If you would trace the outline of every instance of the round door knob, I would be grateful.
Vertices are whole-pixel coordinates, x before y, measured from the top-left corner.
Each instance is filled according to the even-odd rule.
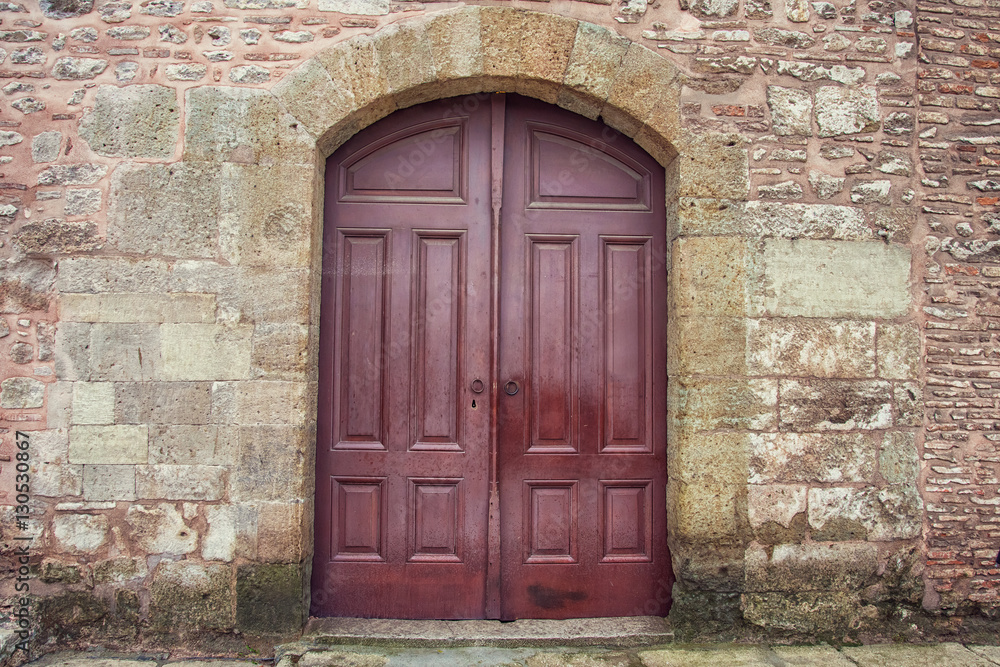
[[[504,391],[507,395],[512,396],[516,395],[520,389],[516,381],[510,380],[504,386]]]
[[[474,393],[478,394],[483,392],[485,385],[483,381],[477,378],[471,384],[471,389]]]

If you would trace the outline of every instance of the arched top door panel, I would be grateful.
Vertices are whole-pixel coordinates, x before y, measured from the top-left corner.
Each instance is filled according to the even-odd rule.
[[[464,203],[468,184],[468,132],[467,117],[432,120],[401,129],[361,147],[340,161],[338,179],[338,201],[351,202]]]
[[[526,171],[528,182],[528,209],[629,210],[650,211],[650,193],[651,173],[645,166],[622,151],[590,134],[584,134],[560,125],[529,121],[526,130],[528,164]]]

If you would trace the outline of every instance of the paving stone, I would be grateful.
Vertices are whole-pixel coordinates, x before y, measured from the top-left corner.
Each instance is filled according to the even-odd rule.
[[[733,667],[770,667],[772,664],[767,655],[766,649],[759,647],[743,647],[719,646],[699,650],[683,649],[675,649],[644,651],[638,653],[644,667],[707,667],[713,665],[725,665]]]
[[[987,667],[993,663],[974,652],[954,642],[921,646],[907,645],[877,645],[853,647],[844,647],[841,651],[860,667],[887,667],[903,664],[913,667],[928,667],[946,664],[956,667]]]

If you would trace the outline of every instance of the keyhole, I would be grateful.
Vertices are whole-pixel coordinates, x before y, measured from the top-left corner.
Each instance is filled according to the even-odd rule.
[[[474,399],[473,399],[472,403],[472,407],[474,410],[477,406],[476,400]]]

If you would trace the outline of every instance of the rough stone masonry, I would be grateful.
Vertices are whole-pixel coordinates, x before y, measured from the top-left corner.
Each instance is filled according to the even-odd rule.
[[[0,518],[5,574],[17,572],[14,537],[29,545],[34,641],[156,646],[210,640],[238,648],[250,638],[295,635],[306,621],[311,552],[323,163],[354,132],[400,108],[437,98],[501,90],[529,95],[603,121],[629,136],[667,167],[671,257],[669,311],[669,534],[676,580],[671,618],[679,632],[831,638],[943,636],[996,627],[1000,602],[1000,189],[1000,0],[592,0],[429,2],[406,0],[18,0],[0,2]],[[17,431],[30,437],[30,500],[24,525],[17,524]],[[14,576],[0,578],[5,615],[19,607]]]

